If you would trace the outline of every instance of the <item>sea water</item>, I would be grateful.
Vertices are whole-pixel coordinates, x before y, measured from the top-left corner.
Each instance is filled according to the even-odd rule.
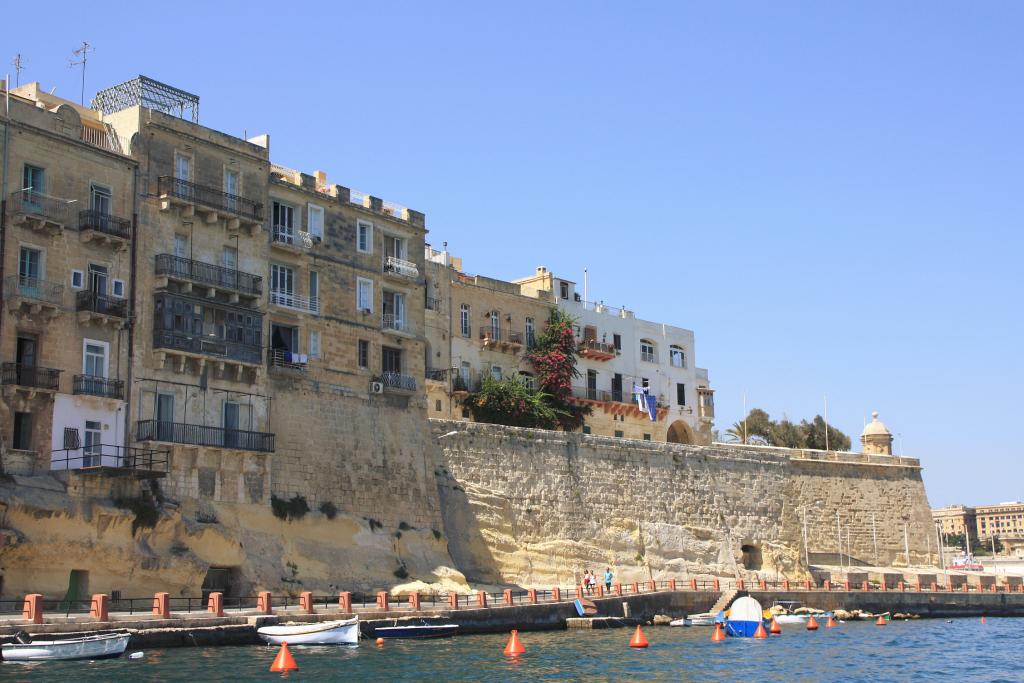
[[[481,635],[417,641],[388,640],[381,649],[368,639],[355,646],[291,648],[300,670],[289,675],[288,681],[430,681],[437,683],[464,681],[719,681],[741,682],[846,681],[1024,681],[1024,619],[966,619],[944,620],[895,621],[883,627],[870,622],[849,622],[811,633],[794,625],[785,627],[782,635],[763,640],[731,638],[722,643],[712,643],[710,627],[645,627],[650,648],[637,650],[627,647],[633,630],[521,632],[526,654],[512,660],[501,655],[508,635]],[[115,681],[203,682],[208,681],[276,681],[282,676],[267,671],[278,649],[261,645],[211,648],[184,648],[146,651],[141,659],[0,665],[0,681],[60,681],[64,683]]]

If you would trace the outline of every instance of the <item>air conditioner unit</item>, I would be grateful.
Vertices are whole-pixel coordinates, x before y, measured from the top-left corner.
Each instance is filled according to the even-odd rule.
[[[372,381],[369,384],[369,390],[371,394],[382,394],[383,392],[384,386],[382,382]]]

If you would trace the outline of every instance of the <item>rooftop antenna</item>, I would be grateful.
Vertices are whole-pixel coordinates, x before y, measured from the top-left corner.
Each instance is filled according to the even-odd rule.
[[[21,53],[17,53],[12,63],[16,73],[16,87],[20,87],[20,73],[24,68],[24,64]]]
[[[77,57],[81,57],[78,61],[72,60],[69,61],[69,69],[81,64],[82,70],[81,99],[81,105],[84,106],[85,76],[86,72],[87,56],[89,52],[94,51],[94,48],[85,41],[83,41],[81,47],[73,50],[73,54]]]

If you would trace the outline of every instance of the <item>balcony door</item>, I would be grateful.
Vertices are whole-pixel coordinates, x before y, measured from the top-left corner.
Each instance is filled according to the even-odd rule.
[[[111,212],[111,191],[109,188],[93,184],[90,193],[90,209],[98,216],[108,216]]]
[[[591,400],[597,400],[597,372],[593,370],[587,370],[587,398]]]
[[[389,256],[403,260],[407,260],[406,239],[389,236],[385,236],[384,241],[385,256]]]
[[[239,404],[232,402],[224,402],[223,408],[224,446],[228,448],[236,448],[239,444]]]
[[[183,181],[189,181],[191,178],[191,158],[181,154],[175,154],[175,179]]]
[[[84,430],[83,454],[82,467],[86,467],[97,466],[101,464],[101,454],[102,450],[101,443],[102,438],[101,423],[97,421],[86,420]]]
[[[83,374],[87,377],[86,381],[98,385],[90,388],[90,393],[102,393],[102,380],[106,379],[108,370],[107,355],[107,346],[87,339],[84,343],[83,362]]]
[[[239,193],[239,172],[232,170],[226,170],[224,176],[224,192],[226,193],[225,202],[225,208],[231,211],[237,210],[237,197]]]
[[[615,373],[612,378],[611,383],[612,400],[618,402],[623,402],[623,379],[621,373]]]
[[[108,282],[108,270],[106,266],[94,264],[89,264],[89,288],[94,297],[102,299],[106,297]]]
[[[405,309],[404,294],[385,291],[382,298],[383,316],[384,326],[393,329],[401,330],[405,330]]]
[[[273,204],[273,240],[289,244],[294,243],[294,212],[292,207],[275,201]]]
[[[157,394],[156,401],[157,440],[170,442],[174,440],[174,396],[171,394]]]
[[[23,179],[22,183],[23,193],[23,203],[27,209],[38,212],[42,209],[40,201],[39,201],[46,191],[45,182],[45,173],[44,169],[26,164],[23,169]]]
[[[19,334],[16,343],[16,359],[17,385],[34,385],[36,377],[36,368],[38,356],[38,342],[35,335]]]
[[[19,278],[19,295],[38,298],[41,294],[41,275],[42,251],[26,247],[21,247],[19,254],[19,268],[18,272]]]
[[[400,349],[384,346],[382,349],[382,373],[387,374],[391,373],[398,374],[402,374],[402,353]]]

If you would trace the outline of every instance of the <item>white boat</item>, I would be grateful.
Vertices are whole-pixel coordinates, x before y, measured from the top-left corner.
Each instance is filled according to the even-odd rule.
[[[788,624],[806,624],[806,623],[812,615],[808,614],[776,614],[774,617],[777,622],[781,625]]]
[[[31,638],[20,638],[28,642],[6,643],[2,645],[2,659],[6,661],[19,661],[24,662],[54,660],[94,660],[120,657],[128,646],[130,633],[114,633],[59,640],[31,640]]]
[[[707,613],[691,614],[687,618],[692,626],[713,626],[722,613],[715,613],[705,612]]]
[[[668,626],[677,627],[688,627],[692,625],[692,620],[688,618],[682,618],[671,621]]]
[[[312,623],[278,625],[259,628],[257,633],[261,639],[270,644],[280,644],[284,641],[291,645],[357,644],[359,636],[359,620],[357,616],[350,619]]]

